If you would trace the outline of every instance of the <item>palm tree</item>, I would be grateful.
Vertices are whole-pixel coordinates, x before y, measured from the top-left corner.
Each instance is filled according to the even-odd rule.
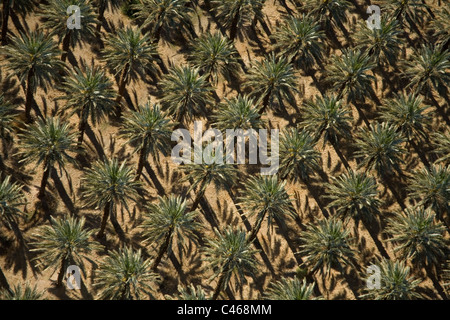
[[[112,83],[106,75],[105,72],[98,67],[86,67],[84,72],[78,68],[71,72],[71,76],[65,79],[62,89],[65,94],[61,99],[68,101],[63,108],[64,111],[69,111],[71,116],[76,113],[80,119],[78,126],[79,133],[78,142],[79,148],[82,144],[85,131],[88,125],[89,118],[93,126],[101,122],[104,118],[112,113],[115,104],[114,100],[115,94]]]
[[[333,183],[326,185],[328,195],[324,196],[332,201],[327,206],[336,209],[336,215],[343,219],[352,218],[355,220],[355,230],[357,230],[359,221],[362,221],[365,227],[369,232],[381,254],[385,257],[389,257],[386,251],[381,243],[378,239],[374,226],[379,224],[378,217],[380,210],[381,203],[378,197],[377,183],[375,179],[369,176],[365,173],[360,173],[350,170],[336,178],[332,177]]]
[[[436,17],[430,21],[430,27],[433,32],[433,35],[436,40],[436,43],[442,44],[442,47],[444,50],[449,49],[450,39],[450,3],[446,2],[441,6],[436,14]]]
[[[316,16],[323,24],[325,30],[329,29],[333,24],[338,26],[342,28],[344,23],[346,23],[347,19],[347,11],[350,5],[350,2],[343,0],[306,0],[304,3],[304,9],[311,14]]]
[[[151,297],[152,285],[157,284],[160,280],[159,276],[151,271],[151,261],[143,257],[140,249],[135,251],[130,247],[126,247],[122,249],[111,251],[106,258],[101,261],[96,277],[96,286],[100,290],[98,294],[101,299],[122,300],[137,300],[144,299],[146,294]]]
[[[279,105],[283,107],[283,100],[287,100],[292,105],[295,101],[294,91],[296,93],[296,77],[292,66],[285,57],[276,58],[274,54],[272,53],[261,62],[257,61],[255,62],[250,70],[246,80],[245,85],[251,93],[252,98],[253,96],[259,97],[259,101],[262,102],[262,108],[260,109],[260,113],[264,112],[268,106],[273,104],[274,100],[277,99]]]
[[[181,67],[173,67],[167,75],[162,79],[161,84],[163,95],[160,101],[162,107],[175,117],[177,123],[184,123],[191,120],[195,116],[206,114],[206,106],[212,103],[212,88],[206,79],[207,75],[200,75],[199,69],[186,65]]]
[[[206,189],[210,183],[214,183],[216,188],[221,187],[228,189],[237,181],[239,172],[233,164],[229,164],[225,162],[225,159],[222,154],[222,159],[218,158],[213,161],[209,161],[212,159],[204,159],[204,161],[200,163],[195,163],[195,161],[187,164],[184,164],[182,168],[185,173],[185,175],[182,181],[188,181],[191,183],[187,192],[195,191],[196,195],[191,206],[190,211],[195,211],[205,193]],[[213,157],[219,157],[219,154],[211,155]]]
[[[23,16],[29,12],[33,9],[36,4],[36,0],[2,0],[2,14],[1,37],[1,46],[7,45],[8,41],[8,23],[10,14],[14,12],[20,12]]]
[[[431,126],[431,117],[427,114],[423,113],[431,106],[423,105],[423,99],[419,96],[415,94],[396,94],[393,99],[387,99],[381,107],[380,119],[394,126],[398,132],[401,132],[402,134],[416,151],[418,153],[425,165],[429,166],[428,162],[415,141],[419,142],[419,144],[423,141],[428,139],[428,130]]]
[[[53,82],[57,83],[60,79],[60,73],[64,70],[65,64],[56,58],[60,53],[55,42],[48,36],[39,31],[34,31],[29,34],[20,33],[19,37],[14,36],[11,40],[11,43],[2,48],[6,59],[6,67],[12,74],[17,76],[25,91],[25,114],[28,122],[31,122],[31,109],[34,98],[34,94],[39,86],[45,89]]]
[[[193,29],[190,15],[193,11],[192,7],[188,6],[189,2],[188,0],[139,0],[132,8],[136,11],[135,16],[138,19],[143,21],[141,25],[143,29],[149,28],[155,43],[159,42],[162,32],[177,32],[184,34],[186,30],[191,32]]]
[[[345,96],[347,97],[347,101],[354,101],[359,99],[363,99],[371,88],[371,82],[376,79],[367,73],[374,68],[374,64],[370,60],[370,56],[362,51],[353,49],[344,49],[341,56],[336,56],[332,57],[332,61],[327,71],[327,79],[332,85],[332,89],[337,91],[337,99],[340,100]]]
[[[186,287],[182,287],[181,285],[178,285],[177,289],[179,293],[172,296],[167,295],[165,296],[166,300],[209,300],[203,288],[199,285],[195,286],[191,283],[190,285]]]
[[[317,300],[322,298],[320,297],[314,297],[314,283],[308,284],[307,285],[306,280],[301,281],[297,278],[290,279],[283,277],[281,280],[271,283],[265,294],[265,299],[270,300]]]
[[[383,7],[389,12],[391,18],[399,21],[403,25],[405,21],[409,24],[409,26],[421,35],[416,25],[416,22],[423,23],[424,10],[427,6],[424,1],[420,0],[383,0],[382,3]]]
[[[271,229],[273,220],[279,223],[284,223],[286,216],[296,217],[296,213],[289,196],[285,189],[286,181],[279,181],[277,176],[273,175],[274,176],[257,176],[251,177],[244,182],[243,196],[238,199],[241,205],[247,212],[249,216],[257,215],[255,224],[248,238],[248,242],[252,242],[257,236],[264,220],[267,216],[268,231],[267,229],[268,234]]]
[[[0,187],[0,221],[9,228],[10,228],[15,232],[16,236],[19,240],[22,239],[21,233],[18,226],[18,219],[22,216],[22,212],[21,207],[26,204],[26,201],[22,190],[22,186],[15,182],[11,182],[11,176],[7,176],[7,177],[1,180]]]
[[[315,149],[315,142],[312,136],[305,130],[300,131],[294,128],[286,128],[280,138],[279,157],[279,171],[281,179],[290,179],[294,181],[301,178],[304,182],[308,181],[310,175],[320,169],[321,154]]]
[[[115,8],[117,8],[122,4],[123,0],[96,0],[95,2],[95,6],[98,7],[98,15],[97,19],[99,23],[97,26],[97,32],[100,32],[103,20],[104,20],[104,14],[108,7]]]
[[[436,132],[432,135],[432,139],[435,150],[434,149],[435,153],[439,156],[435,163],[443,162],[444,165],[449,165],[450,163],[450,134],[440,133],[441,132]]]
[[[97,161],[92,168],[88,169],[85,175],[82,179],[85,189],[81,192],[87,206],[94,206],[97,208],[103,208],[103,215],[99,232],[97,234],[97,238],[103,238],[108,218],[110,216],[117,233],[120,228],[116,223],[116,206],[120,203],[129,213],[128,204],[128,200],[136,201],[138,196],[138,191],[141,185],[140,181],[136,181],[136,176],[126,162],[121,163],[115,158],[103,162]]]
[[[309,268],[310,272],[314,273],[319,270],[321,274],[329,275],[332,268],[337,268],[343,275],[345,266],[349,265],[354,267],[355,251],[350,245],[352,240],[349,230],[342,221],[334,218],[319,220],[316,224],[311,223],[307,224],[306,229],[300,236],[302,243],[300,253],[304,258],[304,265]]]
[[[186,247],[186,242],[196,241],[195,232],[199,230],[202,226],[195,220],[199,212],[193,211],[188,211],[186,200],[178,196],[172,195],[168,197],[159,197],[159,203],[147,205],[148,210],[145,216],[142,225],[144,240],[152,243],[156,243],[159,248],[157,255],[151,266],[151,270],[155,272],[165,253],[172,250],[173,242],[177,245],[181,260],[183,251]]]
[[[394,125],[384,122],[382,123],[370,124],[369,128],[363,128],[357,133],[356,142],[358,149],[354,155],[362,161],[358,164],[358,168],[365,167],[366,171],[374,169],[378,173],[380,177],[386,177],[391,174],[394,169],[401,174],[401,170],[399,164],[403,162],[402,155],[404,152],[402,145],[404,141],[403,135],[397,131]]]
[[[370,29],[367,25],[366,21],[361,22],[360,26],[356,33],[353,36],[354,43],[357,43],[356,48],[368,54],[373,62],[381,69],[385,68],[386,65],[395,66],[398,58],[401,45],[401,41],[399,37],[401,33],[397,20],[389,20],[386,16],[382,16],[380,22],[380,28],[376,28]]]
[[[42,178],[38,197],[43,198],[48,179],[56,164],[57,164],[61,172],[67,162],[75,162],[75,159],[69,154],[77,151],[75,143],[76,135],[73,131],[69,123],[58,118],[48,117],[47,118],[38,120],[36,124],[32,124],[28,125],[24,133],[20,134],[21,150],[19,154],[23,158],[19,161],[25,164],[35,163],[37,167],[42,164],[44,171]]]
[[[230,39],[234,41],[239,31],[249,24],[252,21],[261,20],[263,15],[262,10],[265,0],[214,0],[210,2],[217,13],[217,17],[224,27],[230,30],[229,35]]]
[[[218,83],[219,77],[222,77],[230,83],[232,78],[236,78],[240,70],[239,57],[238,53],[233,44],[229,39],[218,32],[213,34],[211,33],[204,35],[193,42],[192,49],[188,55],[188,59],[194,66],[199,68],[203,74],[207,75],[207,81],[215,85]]]
[[[115,102],[119,104],[125,92],[126,86],[131,80],[137,80],[139,75],[144,78],[145,73],[150,73],[154,78],[156,71],[155,63],[159,57],[156,46],[153,44],[149,34],[141,34],[141,29],[128,27],[118,31],[116,35],[108,36],[105,41],[105,48],[102,53],[103,59],[108,67],[115,76],[119,76],[118,85],[118,95]]]
[[[340,138],[350,138],[351,124],[352,117],[351,115],[351,111],[346,105],[342,105],[342,101],[337,99],[334,95],[329,96],[327,95],[322,96],[316,95],[315,100],[311,99],[304,102],[302,112],[302,116],[303,120],[300,125],[313,136],[317,142],[323,134],[323,141],[324,145],[328,140],[336,150],[337,148],[337,144]]]
[[[41,5],[41,11],[39,14],[43,20],[42,27],[50,31],[51,36],[56,35],[61,43],[62,40],[62,52],[61,60],[65,62],[70,49],[94,36],[95,27],[98,23],[92,6],[89,0],[49,0],[48,4]],[[68,19],[73,14],[67,12],[68,8],[73,5],[79,7],[80,15],[82,18],[82,26],[80,29],[68,27]]]
[[[44,291],[39,291],[36,284],[32,288],[28,281],[24,286],[19,284],[14,285],[13,290],[12,288],[10,293],[6,290],[3,292],[0,291],[0,297],[4,300],[42,300],[43,294],[44,296]]]
[[[32,235],[34,241],[30,244],[35,247],[32,251],[39,252],[35,260],[40,260],[37,266],[44,265],[46,270],[52,268],[59,269],[56,286],[62,286],[62,282],[67,268],[70,264],[76,264],[84,273],[84,260],[90,261],[89,254],[96,250],[100,250],[102,246],[91,239],[92,230],[88,230],[84,227],[85,223],[85,218],[66,217],[55,219],[51,216],[51,225],[46,225],[40,226],[36,232]]]
[[[359,298],[375,300],[408,300],[423,299],[423,296],[418,291],[418,286],[422,280],[414,278],[414,276],[410,275],[410,269],[403,260],[394,261],[384,258],[377,265],[380,270],[380,288],[374,288],[366,289],[366,293],[360,296]]]
[[[224,133],[228,130],[239,130],[237,129],[247,130],[252,129],[257,130],[265,127],[265,122],[259,113],[259,109],[255,104],[254,99],[253,99],[246,95],[243,96],[239,94],[237,96],[230,99],[224,98],[225,101],[218,105],[217,110],[213,116],[214,124],[220,131]]]
[[[388,240],[395,243],[394,251],[399,253],[401,259],[410,259],[413,264],[418,267],[425,267],[428,275],[441,296],[446,299],[445,293],[440,284],[433,269],[446,259],[446,255],[448,247],[448,240],[443,236],[446,230],[444,224],[435,222],[435,215],[430,208],[426,208],[422,207],[407,208],[404,213],[399,213],[394,217],[388,220],[388,225],[385,231],[392,237]]]
[[[314,64],[314,63],[322,60],[322,54],[324,34],[322,30],[320,30],[320,23],[315,19],[308,15],[303,15],[298,17],[291,16],[279,27],[276,30],[272,37],[275,42],[274,49],[278,51],[280,55],[286,57],[289,62],[306,70],[311,68]]]
[[[411,61],[406,62],[404,75],[409,79],[408,89],[410,87],[419,93],[423,91],[427,94],[432,96],[432,88],[436,89],[439,94],[444,95],[448,90],[448,84],[450,81],[450,51],[441,49],[441,45],[424,45],[412,54]]]
[[[127,139],[128,143],[134,146],[134,152],[139,152],[139,160],[135,178],[138,180],[142,173],[144,165],[149,155],[159,160],[159,155],[160,151],[163,155],[167,155],[170,149],[170,144],[173,124],[161,110],[158,104],[151,106],[149,102],[144,105],[139,107],[137,112],[132,112],[125,117],[123,126],[120,135]]]
[[[413,172],[408,182],[408,186],[409,196],[418,201],[418,205],[422,205],[426,207],[431,207],[439,219],[444,222],[444,215],[450,213],[450,166],[434,165],[429,168],[422,168]]]
[[[251,248],[251,243],[247,241],[246,231],[240,230],[233,230],[231,226],[227,226],[221,234],[217,229],[214,230],[216,237],[212,239],[207,239],[207,246],[205,250],[206,257],[205,261],[209,263],[208,268],[212,269],[213,273],[211,280],[218,277],[218,281],[216,287],[212,296],[212,300],[216,300],[219,296],[221,292],[227,288],[231,278],[235,274],[235,280],[239,283],[245,282],[245,273],[253,273],[257,268],[257,262],[254,256],[258,251]]]
[[[16,108],[16,106],[10,102],[5,98],[4,94],[0,94],[0,138],[2,142],[3,150],[3,155],[6,159],[8,156],[8,144],[12,142],[12,138],[11,134],[13,130],[13,124]],[[3,163],[3,158],[4,157],[0,156],[0,168],[4,169],[3,168],[4,164]]]

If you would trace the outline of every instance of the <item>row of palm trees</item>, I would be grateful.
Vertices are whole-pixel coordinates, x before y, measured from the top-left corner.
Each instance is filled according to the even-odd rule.
[[[449,134],[434,134],[434,150],[440,157],[441,166],[425,156],[421,157],[425,166],[406,178],[401,168],[407,141],[419,155],[421,143],[430,135],[431,119],[422,98],[433,98],[433,90],[445,95],[448,85],[450,56],[443,43],[436,46],[425,45],[403,66],[395,60],[400,49],[403,19],[413,26],[415,15],[409,8],[393,11],[397,20],[382,19],[382,30],[370,32],[362,27],[354,37],[365,39],[355,48],[346,50],[327,63],[319,50],[327,44],[323,30],[334,24],[345,31],[347,1],[321,1],[305,1],[306,15],[291,16],[273,34],[274,52],[254,63],[242,79],[243,89],[237,97],[222,101],[219,108],[214,108],[214,87],[220,78],[232,81],[245,71],[233,43],[242,24],[264,22],[261,15],[262,1],[206,1],[221,24],[231,31],[229,39],[221,32],[196,37],[190,22],[191,7],[184,1],[141,1],[134,7],[141,28],[126,28],[106,37],[101,58],[118,80],[117,94],[106,73],[98,66],[69,69],[65,65],[66,56],[77,40],[94,36],[95,16],[90,14],[87,30],[70,32],[48,13],[45,22],[51,33],[46,35],[39,31],[12,36],[4,51],[9,72],[18,77],[24,88],[26,117],[29,124],[19,136],[20,156],[24,164],[33,163],[44,168],[39,195],[43,199],[48,179],[57,164],[61,169],[82,149],[84,133],[90,123],[94,126],[108,116],[122,113],[121,101],[131,80],[150,78],[161,87],[160,105],[147,104],[124,116],[121,134],[139,155],[136,172],[123,161],[103,159],[95,164],[84,174],[82,196],[87,206],[103,210],[98,237],[104,236],[109,218],[118,234],[122,232],[115,216],[119,205],[126,209],[139,198],[140,180],[147,157],[167,154],[173,127],[186,126],[201,115],[207,117],[221,130],[246,127],[265,127],[264,114],[269,108],[286,110],[285,101],[295,107],[299,67],[313,76],[311,70],[317,64],[326,64],[326,79],[338,94],[325,93],[303,103],[298,128],[290,127],[283,131],[280,141],[280,163],[279,178],[258,177],[246,179],[238,198],[231,197],[251,216],[256,216],[256,221],[250,233],[227,229],[209,240],[205,254],[218,283],[211,297],[216,298],[225,290],[233,273],[237,274],[236,282],[244,280],[245,271],[255,271],[257,251],[251,247],[264,221],[282,223],[295,213],[285,187],[286,183],[299,180],[308,185],[321,166],[321,157],[316,145],[322,137],[334,147],[348,171],[324,186],[334,215],[307,226],[302,238],[301,254],[312,275],[320,270],[326,274],[334,267],[345,275],[345,265],[355,266],[355,252],[347,226],[347,217],[363,222],[384,259],[381,263],[384,277],[394,283],[407,279],[412,290],[392,297],[396,291],[373,293],[379,298],[419,297],[413,293],[419,282],[409,277],[409,269],[403,261],[393,263],[373,228],[380,218],[381,205],[372,171],[387,185],[394,178],[406,179],[410,198],[416,200],[417,208],[408,208],[398,199],[405,213],[392,220],[386,232],[402,259],[420,262],[427,267],[428,275],[438,287],[435,268],[444,259],[446,244],[444,223],[449,204],[448,144],[443,143]],[[151,289],[150,283],[157,281],[156,269],[175,239],[182,246],[185,240],[194,240],[197,226],[195,213],[210,183],[231,190],[240,172],[232,165],[182,165],[194,197],[190,206],[182,198],[161,198],[158,205],[150,205],[150,219],[145,222],[149,242],[161,244],[153,261],[145,260],[141,252],[128,248],[109,255],[105,261],[99,281],[103,298],[140,298]],[[389,71],[388,67],[403,69],[410,82],[411,93],[403,93],[381,103],[379,123],[370,123],[361,104],[375,79],[375,73]],[[159,39],[170,39],[170,31],[182,24],[192,39],[192,49],[187,57],[191,64],[167,69],[157,52]],[[47,87],[52,83],[61,83],[62,98],[66,103],[59,117],[32,120],[33,95],[38,87]],[[342,140],[352,138],[350,103],[356,107],[367,125],[357,132],[355,142],[358,171],[353,171],[341,151]],[[311,297],[312,285],[285,279],[275,284],[270,297],[281,297],[280,291],[296,290],[302,292],[291,296]],[[62,251],[52,260],[59,264],[58,284],[62,281],[64,267],[75,258],[67,251]],[[55,221],[42,232],[48,240],[53,228],[82,229],[85,222],[73,220],[71,226]],[[8,189],[22,189],[16,184],[5,188],[4,212],[23,204],[12,199]],[[67,1],[50,1],[43,10],[57,18]],[[13,109],[6,100],[2,128],[7,136]],[[79,117],[77,137],[63,119],[76,113]],[[206,298],[205,293],[195,288],[179,290]],[[56,34],[63,45],[61,52],[52,38]],[[87,1],[82,13],[90,10]],[[50,249],[41,254],[55,255]],[[46,246],[36,243],[37,251]],[[92,251],[88,245],[81,253]],[[89,232],[80,233],[80,240]],[[153,10],[160,4],[162,11]],[[55,243],[47,246],[62,247]]]

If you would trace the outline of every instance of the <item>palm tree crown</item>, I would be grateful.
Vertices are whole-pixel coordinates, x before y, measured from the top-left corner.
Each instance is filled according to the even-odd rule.
[[[17,223],[18,218],[23,214],[20,207],[26,203],[24,195],[22,190],[22,186],[17,183],[10,181],[12,177],[8,176],[0,181],[0,221],[11,227],[11,223]]]
[[[153,290],[152,285],[158,283],[160,279],[158,275],[152,272],[150,268],[151,261],[143,257],[140,249],[136,251],[129,247],[112,251],[100,264],[97,276],[96,284],[100,291],[98,294],[101,299],[122,300],[134,300],[145,299],[146,295],[151,297],[151,293]]]
[[[269,300],[316,300],[320,298],[314,297],[314,289],[315,283],[307,284],[305,280],[301,281],[297,278],[290,279],[286,278],[282,278],[282,279],[271,284],[266,293],[265,298]]]
[[[386,231],[392,238],[388,239],[396,244],[395,251],[400,253],[400,256],[405,259],[411,259],[414,264],[424,266],[437,265],[445,259],[448,246],[447,240],[444,238],[445,226],[441,223],[435,223],[435,215],[429,208],[419,207],[406,209],[404,214],[399,212],[395,217],[390,219]]]

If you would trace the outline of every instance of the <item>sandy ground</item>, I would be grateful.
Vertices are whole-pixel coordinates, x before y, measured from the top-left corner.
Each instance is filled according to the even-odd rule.
[[[232,296],[224,294],[223,298],[248,299],[258,299],[270,283],[284,276],[294,277],[300,256],[296,254],[303,225],[324,217],[315,198],[303,183],[288,183],[287,189],[292,198],[302,225],[292,219],[287,220],[287,232],[275,228],[268,238],[265,222],[258,238],[271,265],[268,265],[258,253],[257,257],[260,267],[254,277],[248,277],[248,282],[241,287],[232,282],[228,291]],[[0,247],[0,263],[11,285],[29,281],[45,292],[45,299],[94,299],[96,292],[92,285],[96,264],[88,264],[87,276],[83,280],[84,290],[68,290],[55,288],[53,284],[57,275],[50,270],[44,271],[31,268],[30,262],[24,259],[13,243],[10,247]],[[180,259],[176,248],[172,257],[165,256],[158,270],[164,281],[156,288],[157,298],[163,299],[165,294],[174,294],[178,284],[201,284],[209,293],[214,289],[215,281],[209,281],[212,272],[202,260],[201,248],[193,245],[184,259]],[[79,167],[68,165],[67,170],[70,180],[63,174],[60,178],[63,188],[57,188],[52,178],[47,189],[51,195],[52,216],[64,216],[70,214],[86,217],[89,227],[98,228],[102,212],[86,209],[80,199],[79,189],[82,172]],[[137,156],[132,155],[132,149],[117,136],[119,125],[106,121],[95,128],[85,137],[85,146],[92,161],[99,158],[96,145],[100,145],[107,157],[116,156],[137,166]],[[329,279],[316,276],[316,283],[323,296],[329,299],[355,299],[354,288],[359,289],[364,285],[353,272],[348,276],[352,283],[334,271]],[[228,193],[209,185],[205,197],[222,227],[230,224],[244,228],[240,215]],[[178,183],[182,173],[170,158],[162,158],[160,164],[149,158],[149,165],[155,169],[166,194],[185,192],[188,186]],[[358,239],[355,243],[362,272],[380,254],[367,230],[360,224],[357,229]],[[322,155],[322,169],[328,178],[342,173],[344,168],[333,147],[320,141],[317,146]],[[5,163],[26,174],[29,188],[26,193],[29,211],[33,210],[42,173],[40,167],[32,172],[32,166],[20,169],[10,159]],[[140,80],[128,86],[127,91],[134,106],[148,101],[157,102],[157,98],[151,94],[155,89]],[[242,37],[235,44],[247,68],[255,60],[261,60],[260,47]],[[48,115],[62,102],[54,100],[62,93],[52,88],[46,93],[40,88],[34,97],[38,105]],[[185,63],[185,57],[180,47],[161,42],[158,50],[165,61],[177,65]],[[297,104],[320,93],[310,77],[299,71],[298,76],[300,94],[297,98]],[[285,10],[276,2],[267,0],[264,10],[267,22],[272,32]],[[130,238],[138,238],[140,213],[136,205],[136,217],[131,219],[127,214],[119,215],[119,221]],[[82,47],[78,47],[72,52],[79,64],[83,58],[89,65],[93,59],[96,64],[101,64],[94,47],[87,43]],[[193,17],[197,33],[208,28],[212,31],[216,30],[215,23],[207,13],[196,8],[198,16]],[[105,16],[111,29],[117,29],[131,22],[118,11],[108,11]],[[383,210],[386,214],[400,209],[390,191],[380,184],[379,190],[385,203]],[[269,111],[266,116],[273,128],[283,128],[289,124],[289,120]],[[145,169],[143,179],[146,186],[148,201],[155,201],[158,194]],[[107,248],[110,250],[122,246],[110,223],[107,232]],[[217,87],[217,94],[222,98],[237,94],[226,83],[220,82]],[[424,280],[420,286],[432,297],[437,295],[430,280]],[[37,224],[23,226],[25,238],[30,239],[36,226],[46,222],[41,219]],[[323,190],[323,179],[319,175],[311,182],[320,197]],[[261,27],[258,34],[267,52],[271,49],[270,42]],[[213,236],[212,227],[201,214],[205,237]],[[354,130],[363,125],[353,105]],[[31,29],[39,22],[38,18],[27,17],[26,22]],[[381,79],[377,79],[379,84],[377,93],[380,98],[388,93],[388,88],[381,90]],[[395,257],[391,243],[384,243],[390,257]],[[103,251],[93,256],[93,261],[98,262],[107,252]],[[357,167],[354,158],[347,157],[350,167]],[[148,245],[147,250],[149,254],[155,254],[157,249]],[[75,128],[79,119],[75,116],[70,119]],[[421,166],[420,161],[413,161],[416,165],[409,168],[411,170]],[[10,29],[17,34],[16,26],[10,21]],[[338,39],[345,43],[342,33],[338,31]],[[339,50],[332,49],[331,55],[340,54]],[[349,227],[355,234],[355,228],[351,221]],[[291,115],[297,112],[291,108],[287,110]],[[349,19],[354,21],[360,16],[354,13],[355,19]],[[320,79],[320,70],[315,76]],[[243,172],[247,167],[240,167]],[[255,223],[251,217],[250,224]],[[0,232],[6,232],[1,227]],[[24,96],[22,89],[19,93]]]

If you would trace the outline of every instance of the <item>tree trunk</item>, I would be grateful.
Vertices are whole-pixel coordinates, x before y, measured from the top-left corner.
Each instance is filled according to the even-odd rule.
[[[143,145],[143,146],[140,152],[138,165],[136,173],[136,181],[139,180],[140,177],[142,173],[146,159],[147,151],[147,139],[145,139]]]
[[[59,272],[57,280],[57,287],[61,287],[62,285],[62,283],[66,269],[66,266],[67,262],[66,258],[63,258],[61,261],[60,271]]]
[[[26,91],[25,112],[26,119],[27,123],[31,123],[32,119],[31,118],[31,110],[33,98],[33,89],[34,83],[33,85],[34,68],[31,68],[28,72],[27,78]]]
[[[46,186],[52,169],[52,167],[48,167],[44,172],[42,177],[39,194],[38,193],[38,198],[41,199],[44,197],[45,193]]]
[[[347,160],[346,160],[344,156],[340,150],[339,145],[338,147],[338,142],[333,139],[330,139],[330,143],[331,143],[335,151],[344,165],[347,170],[350,170],[350,167]]]
[[[77,146],[79,149],[82,145],[84,139],[84,135],[87,125],[87,120],[86,122],[83,118],[83,113],[80,118],[79,127],[78,125],[79,135],[77,145]]]
[[[269,104],[270,98],[272,91],[272,89],[270,89],[268,93],[265,95],[263,100],[262,107],[259,111],[259,114],[262,114],[267,108]]]
[[[200,202],[200,201],[204,194],[204,192],[200,191],[198,192],[200,193],[197,193],[196,197],[191,207],[190,211],[195,211],[197,208]]]
[[[9,18],[10,10],[10,0],[3,0],[3,14],[2,21],[1,38],[1,42],[2,46],[7,45],[8,22]]]
[[[248,238],[248,242],[252,242],[256,237],[261,227],[263,221],[266,215],[267,211],[265,209],[264,211],[258,219]]]
[[[167,251],[169,247],[173,233],[173,226],[171,226],[164,240],[163,244],[160,248],[158,252],[158,254],[152,266],[152,271],[155,272],[156,272],[158,266],[161,261],[163,256]]]
[[[67,57],[70,46],[71,35],[71,31],[68,31],[64,37],[63,40],[62,44],[62,48],[63,52],[61,56],[61,60],[64,62],[66,62]]]
[[[104,211],[101,223],[101,226],[99,231],[97,235],[97,238],[101,238],[104,236],[108,218],[110,214],[111,208],[111,202],[107,202],[104,208]]]
[[[99,11],[98,18],[99,23],[96,28],[98,33],[99,32],[100,32],[102,25],[102,23],[104,19],[104,15],[106,8],[107,3],[106,0],[102,0],[104,1],[100,1]]]
[[[378,238],[377,234],[374,231],[371,225],[363,221],[363,224],[366,229],[369,233],[375,244],[378,250],[383,257],[389,260],[390,260],[390,258],[387,252],[381,242]]]
[[[223,288],[225,280],[225,276],[226,275],[222,274],[219,279],[216,287],[212,297],[212,300],[217,300],[220,294],[223,289],[222,286]]]
[[[3,272],[2,268],[0,266],[0,287],[4,288],[8,293],[12,294],[12,291],[10,287],[6,277]]]
[[[233,41],[234,41],[237,35],[237,31],[238,31],[237,25],[239,21],[239,11],[241,10],[238,10],[233,19],[230,29],[230,40]]]
[[[434,288],[436,289],[443,300],[448,300],[447,295],[446,297],[445,291],[439,282],[431,266],[426,266],[425,269],[428,277],[432,280]]]

